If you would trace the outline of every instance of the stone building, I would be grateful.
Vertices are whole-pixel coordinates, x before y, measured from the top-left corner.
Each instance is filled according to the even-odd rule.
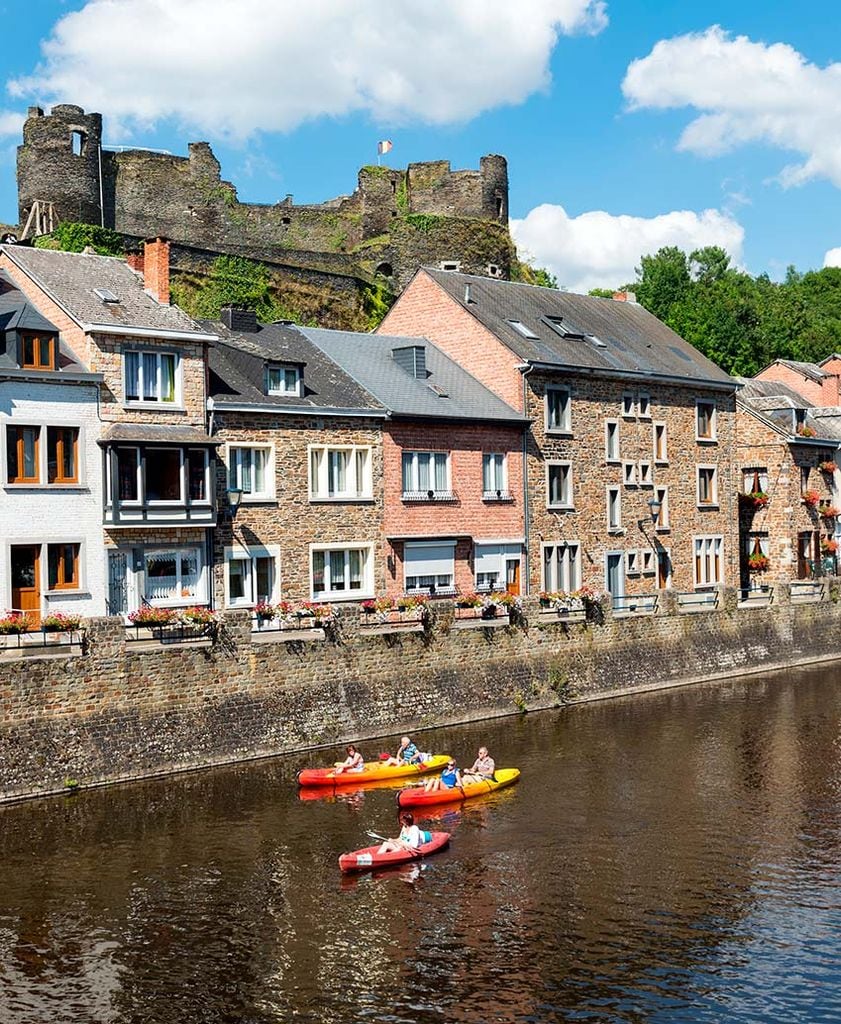
[[[611,592],[615,599],[668,587],[702,590],[737,580],[739,563],[736,503],[733,481],[736,382],[636,303],[574,295],[554,290],[423,268],[405,289],[379,330],[424,335],[531,421],[527,462],[529,588],[570,592],[585,584]]]
[[[0,600],[4,609],[25,612],[34,623],[52,613],[89,616],[105,614],[105,555],[102,540],[102,480],[99,435],[98,402],[102,375],[88,371],[61,337],[57,326],[45,318],[14,284],[5,272],[0,270],[0,442],[3,498],[0,508]]]
[[[813,408],[802,393],[777,379],[741,379],[742,386],[737,396],[737,481],[739,485],[740,587],[750,590],[765,584],[836,573],[838,561],[836,553],[841,534],[839,518],[831,513],[841,512],[840,477],[837,466],[841,441],[841,408]],[[812,383],[822,379],[812,374]]]
[[[216,522],[215,489],[215,443],[206,432],[206,346],[215,340],[168,300],[168,243],[158,240],[147,245],[144,278],[122,260],[85,253],[69,253],[17,246],[0,246],[0,267],[36,310],[58,329],[61,343],[84,367],[101,376],[98,443],[102,451],[102,520],[108,556],[108,610],[124,614],[144,603],[171,607],[206,603],[210,598],[211,531]]]
[[[29,108],[17,161],[20,221],[25,224],[35,203],[51,203],[55,221],[78,221],[105,226],[137,239],[162,235],[187,246],[285,263],[326,273],[324,287],[335,287],[331,275],[357,276],[381,282],[392,292],[399,291],[420,263],[441,264],[473,273],[508,276],[513,249],[508,229],[508,172],[504,156],[482,156],[478,170],[452,170],[448,161],[420,162],[399,170],[378,166],[362,167],[353,193],[315,204],[294,204],[290,195],[273,204],[241,203],[234,185],[222,179],[219,163],[207,142],[190,143],[188,157],[140,149],[116,151],[102,147],[102,116],[70,104],[55,105],[48,115],[39,107]]]

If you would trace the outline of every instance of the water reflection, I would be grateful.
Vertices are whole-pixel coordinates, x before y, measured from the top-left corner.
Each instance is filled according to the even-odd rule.
[[[366,844],[365,829],[393,835],[396,825],[395,788],[336,793],[319,800],[300,800],[293,783],[304,756],[0,809],[3,884],[0,896],[0,1021],[29,1024],[57,1021],[230,1024],[296,1021],[359,1022],[837,1020],[841,1015],[841,727],[841,701],[833,670],[623,700],[434,734],[432,745],[466,754],[486,741],[499,762],[523,768],[521,784],[478,801],[437,809],[424,820],[453,833],[452,846],[427,862],[349,879],[338,874],[337,854]]]

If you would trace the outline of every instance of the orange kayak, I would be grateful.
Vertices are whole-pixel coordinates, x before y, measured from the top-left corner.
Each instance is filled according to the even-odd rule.
[[[427,760],[418,764],[408,765],[387,765],[375,762],[364,765],[362,770],[337,773],[335,767],[311,769],[304,769],[298,773],[297,779],[299,786],[357,786],[370,782],[413,777],[442,769],[447,763],[449,759],[447,755],[434,755]]]
[[[340,871],[346,872],[371,870],[391,865],[396,865],[419,859],[444,848],[449,844],[450,834],[445,832],[432,832],[430,841],[421,845],[415,849],[394,851],[382,854],[378,854],[379,844],[340,855],[339,860]]]
[[[490,793],[515,783],[519,778],[521,770],[514,768],[496,769],[493,779],[483,780],[449,788],[441,788],[427,793],[422,786],[408,787],[400,790],[397,795],[398,807],[414,807],[461,801]]]

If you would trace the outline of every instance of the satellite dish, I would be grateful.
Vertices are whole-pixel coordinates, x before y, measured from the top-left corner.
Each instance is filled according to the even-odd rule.
[[[18,238],[14,233],[8,232],[10,233],[6,233],[0,237],[0,243],[5,244],[14,245],[18,243]]]

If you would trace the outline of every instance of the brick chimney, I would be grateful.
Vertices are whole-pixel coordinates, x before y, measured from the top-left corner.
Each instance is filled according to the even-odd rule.
[[[636,296],[635,292],[627,291],[615,291],[612,297],[614,301],[636,303]]]
[[[159,303],[167,305],[170,303],[170,242],[162,237],[146,240],[144,244],[143,266],[144,278],[144,287]]]

